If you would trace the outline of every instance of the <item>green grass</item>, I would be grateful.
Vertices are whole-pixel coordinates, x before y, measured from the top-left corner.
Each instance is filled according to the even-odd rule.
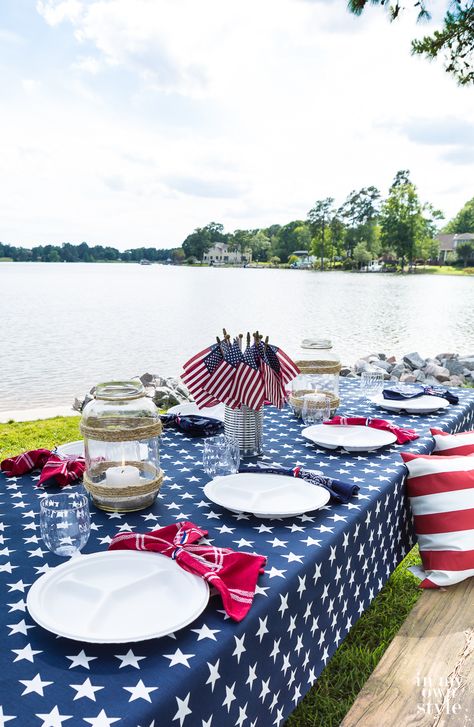
[[[58,417],[50,419],[32,422],[13,422],[6,424],[0,424],[0,460],[18,454],[23,451],[40,448],[52,448],[57,445],[68,442],[77,440],[82,438],[79,431],[80,416],[77,417]]]
[[[286,727],[337,727],[345,715],[419,596],[418,580],[407,571],[407,566],[421,561],[415,548],[395,571],[373,603],[354,626],[310,691],[286,723]],[[49,448],[62,443],[79,439],[79,417],[58,417],[42,421],[0,424],[0,459],[17,454],[25,450],[43,447]]]
[[[474,268],[470,267],[464,268],[459,268],[452,266],[447,265],[443,266],[427,266],[418,265],[416,268],[416,273],[440,274],[445,275],[474,275]]]

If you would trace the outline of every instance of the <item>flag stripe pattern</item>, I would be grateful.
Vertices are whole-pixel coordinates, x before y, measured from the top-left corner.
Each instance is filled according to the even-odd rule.
[[[433,588],[450,585],[465,579],[474,573],[474,457],[417,455],[409,453],[402,453],[402,458],[408,470],[407,489],[413,514],[420,552],[425,572],[425,577],[420,585],[425,588]]]
[[[439,429],[433,428],[430,430],[435,442],[435,447],[432,454],[444,456],[463,455],[467,455],[474,454],[474,431],[469,431],[456,434],[450,434]]]

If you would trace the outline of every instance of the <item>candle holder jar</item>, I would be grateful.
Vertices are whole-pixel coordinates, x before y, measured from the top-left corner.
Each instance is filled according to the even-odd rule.
[[[84,475],[84,485],[90,494],[95,505],[101,509],[110,512],[129,512],[143,509],[153,504],[163,481],[163,474],[159,462],[159,438],[162,428],[158,410],[152,400],[145,395],[145,390],[140,381],[121,381],[97,384],[95,398],[86,405],[82,414],[81,429],[84,439],[86,469]]]
[[[289,403],[295,415],[301,418],[304,396],[308,394],[317,394],[329,397],[330,403],[330,413],[333,417],[340,403],[339,392],[339,377],[341,366],[339,357],[332,349],[332,342],[327,339],[304,339],[301,344],[300,350],[294,360],[301,373],[294,379],[291,385],[291,393],[289,397]]]

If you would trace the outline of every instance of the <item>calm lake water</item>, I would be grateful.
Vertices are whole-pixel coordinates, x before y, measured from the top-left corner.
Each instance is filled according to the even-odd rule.
[[[224,325],[230,333],[258,330],[293,355],[302,337],[329,334],[344,363],[352,363],[360,356],[379,351],[400,355],[417,349],[424,357],[446,351],[474,354],[474,278],[423,275],[402,277],[383,274],[322,273],[296,270],[199,268],[113,264],[82,264],[0,263],[0,303],[2,342],[0,349],[0,410],[67,405],[99,381],[137,375],[147,371],[167,376],[179,374],[183,361],[215,340]]]

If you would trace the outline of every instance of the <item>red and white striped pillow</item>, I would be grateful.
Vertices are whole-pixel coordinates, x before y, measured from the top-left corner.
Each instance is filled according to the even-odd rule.
[[[410,453],[400,453],[408,470],[407,489],[414,518],[420,552],[425,572],[421,587],[430,588],[451,585],[474,575],[474,456],[444,456],[418,455]]]
[[[467,455],[474,454],[474,430],[455,434],[450,434],[438,429],[433,428],[430,430],[436,444],[432,454],[447,456],[458,455]]]

